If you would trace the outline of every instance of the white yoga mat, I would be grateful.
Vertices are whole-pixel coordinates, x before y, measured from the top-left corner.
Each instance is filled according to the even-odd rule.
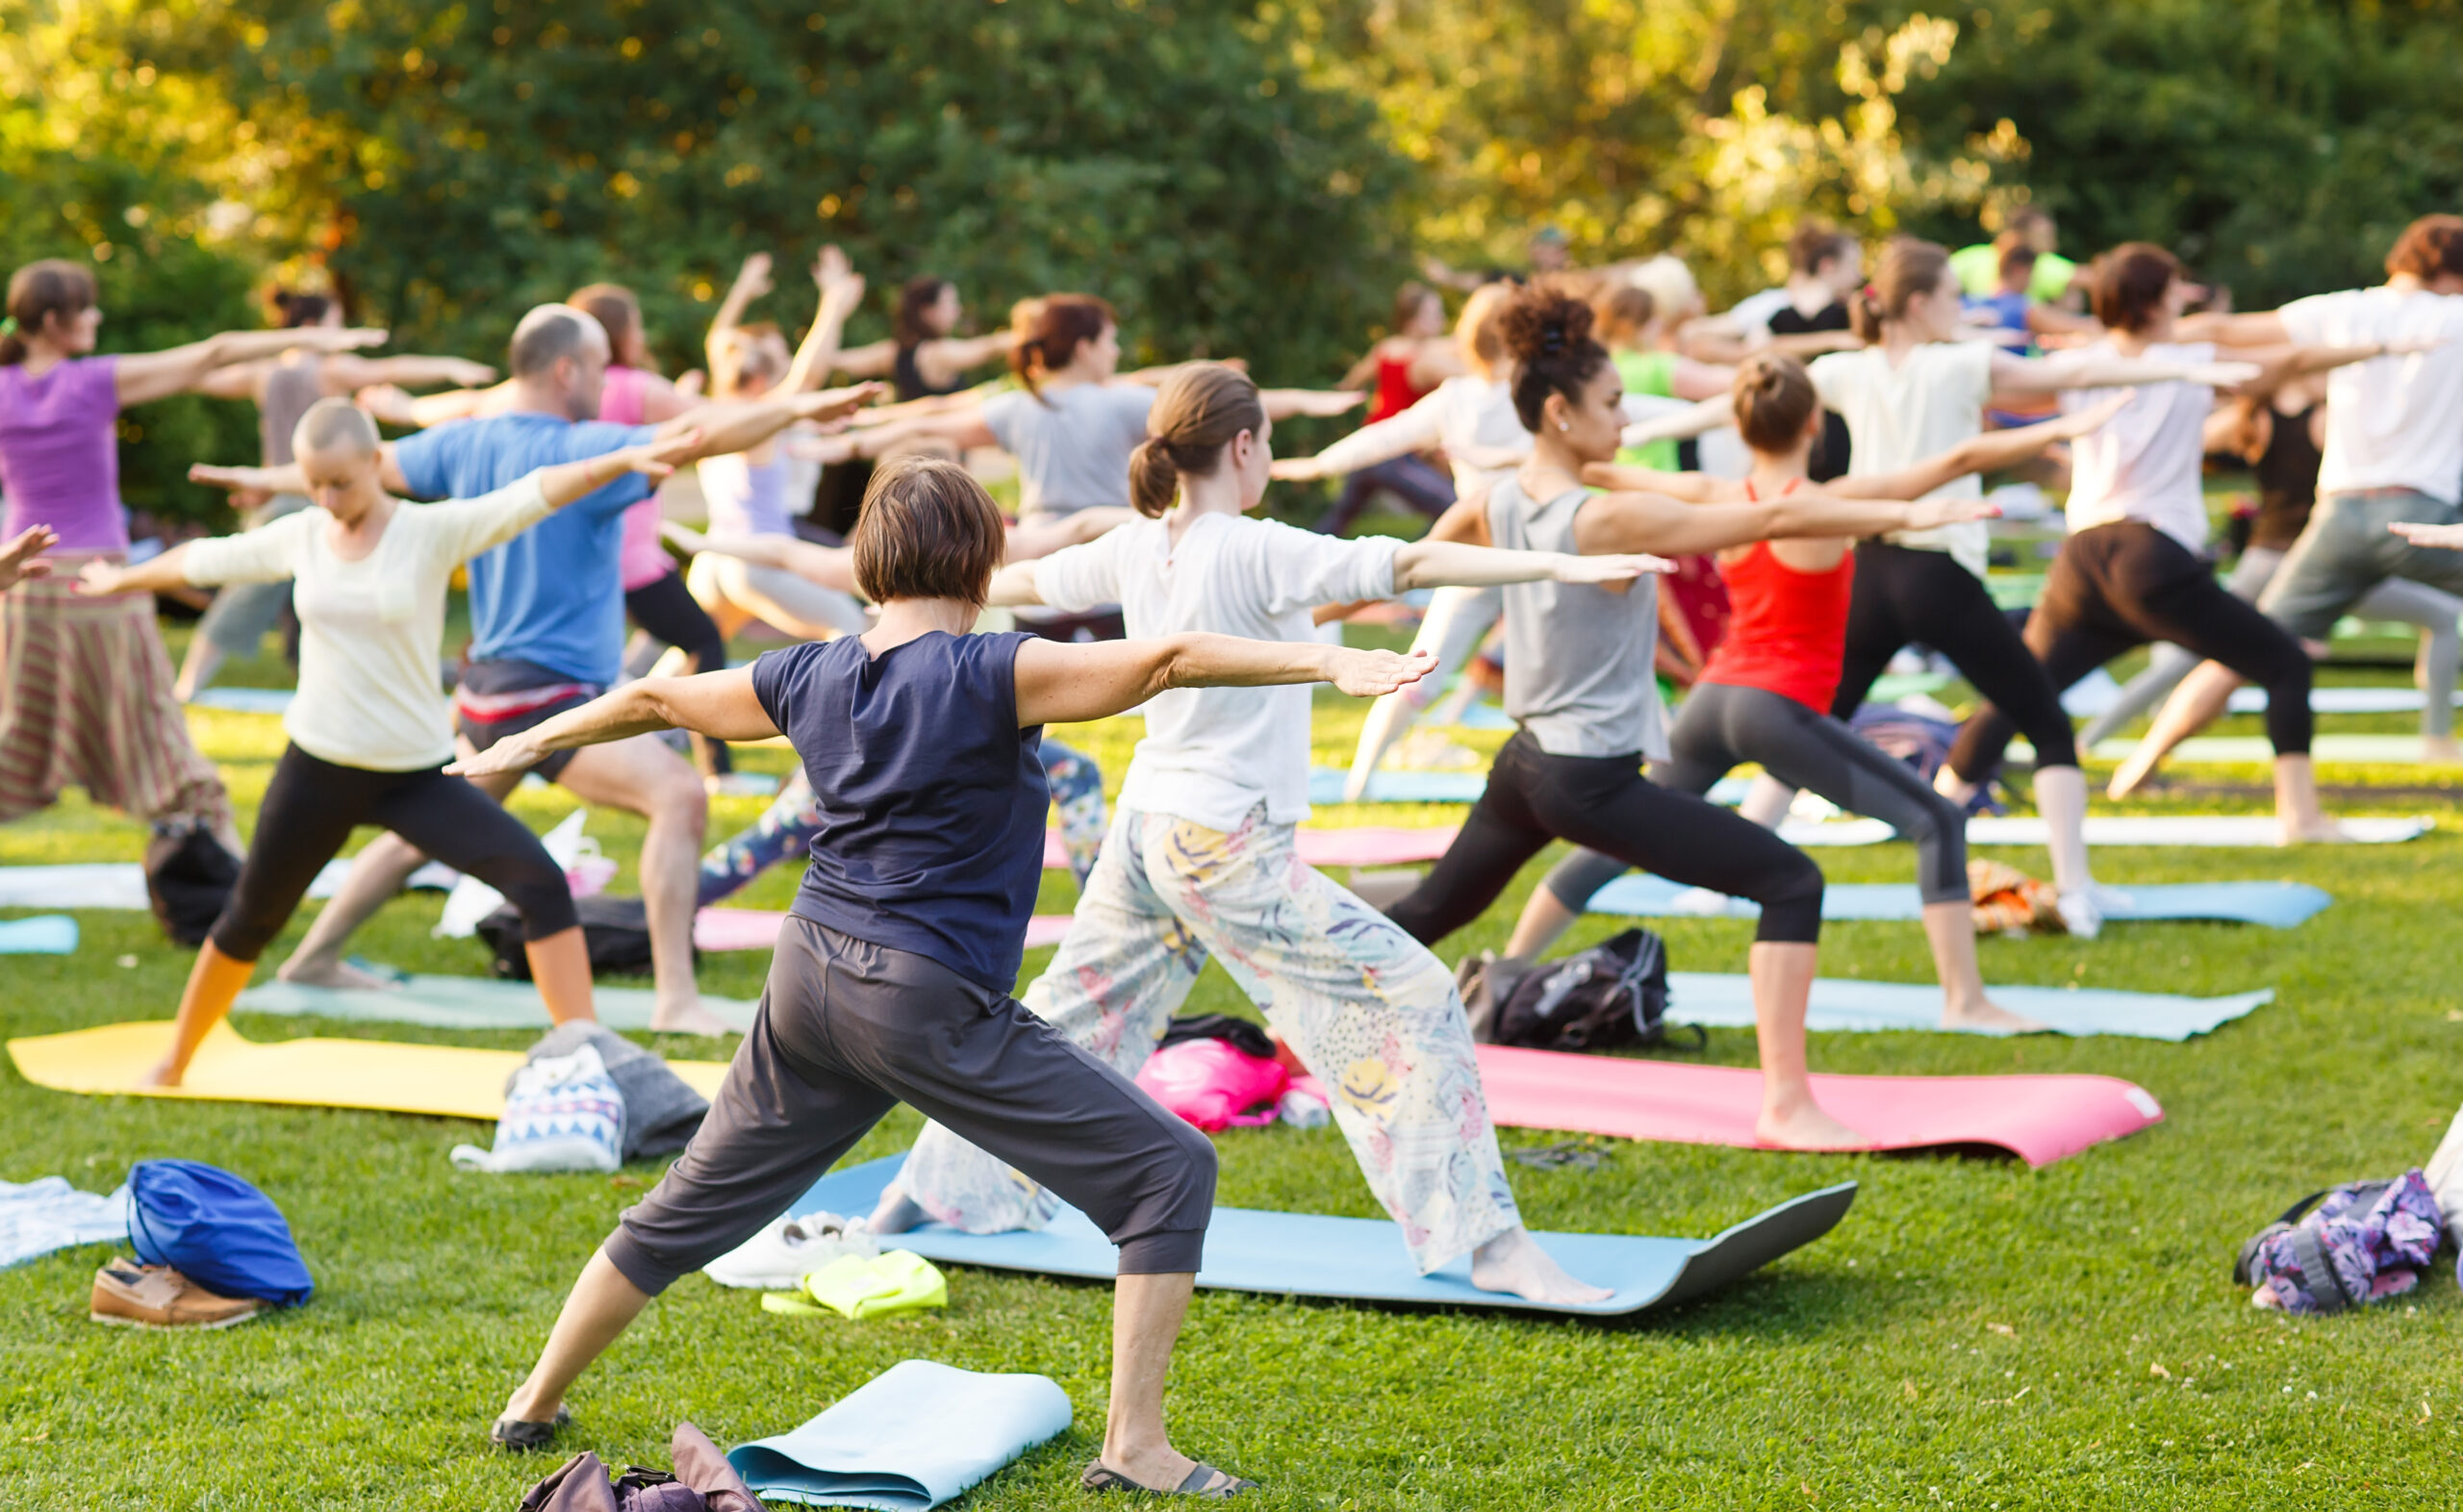
[[[1993,1000],[2012,1012],[2032,1018],[2062,1034],[2133,1037],[2179,1042],[2212,1030],[2274,999],[2271,988],[2214,998],[2092,989],[1996,986],[1988,989]],[[1939,986],[1822,978],[1814,983],[1806,1021],[1807,1030],[1825,1032],[1923,1031],[1990,1034],[1996,1031],[1968,1028],[1945,1029],[1941,1022],[1942,999]],[[1667,1019],[1674,1023],[1748,1028],[1756,1023],[1749,981],[1744,975],[1672,972]]]
[[[2414,735],[2323,734],[2314,737],[2311,753],[2319,764],[2425,765],[2421,737]],[[2263,736],[2200,736],[2185,741],[2166,757],[2167,764],[2193,765],[2272,765],[2275,752]],[[2120,738],[2099,742],[2091,752],[2098,760],[2121,761],[2133,754],[2139,743],[2136,739]],[[2014,743],[2013,755],[2019,750],[2021,743]]]
[[[135,863],[91,863],[0,867],[0,907],[35,907],[60,909],[115,909],[144,911],[150,908],[141,865]],[[336,895],[351,865],[347,859],[338,858],[323,868],[312,884],[307,896],[320,900]],[[459,873],[431,862],[413,874],[409,886],[419,889],[449,889]]]

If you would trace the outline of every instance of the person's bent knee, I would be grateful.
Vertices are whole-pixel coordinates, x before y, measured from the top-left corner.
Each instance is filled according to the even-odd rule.
[[[1969,900],[1965,844],[1965,815],[1959,806],[1937,794],[1927,794],[1932,800],[1921,805],[1906,821],[1903,836],[1915,845],[1919,857],[1919,896],[1924,904]]]
[[[675,1281],[724,1250],[689,1265],[679,1265],[648,1251],[621,1220],[619,1225],[602,1244],[600,1250],[624,1279],[647,1297],[658,1297]]]
[[[233,962],[251,965],[260,959],[280,930],[280,920],[269,924],[260,920],[238,920],[225,916],[211,928],[208,939],[217,952]]]
[[[525,942],[538,942],[579,926],[579,920],[567,876],[556,870],[541,876],[534,868],[525,868],[522,874],[508,884],[491,882],[513,905],[523,920]]]
[[[1208,1136],[1175,1116],[1158,1129],[1161,1139],[1121,1175],[1124,1183],[1138,1193],[1127,1221],[1110,1236],[1119,1248],[1119,1273],[1173,1273],[1198,1271],[1206,1228],[1212,1211],[1219,1159]]]
[[[1755,939],[1760,943],[1809,944],[1818,941],[1825,883],[1820,868],[1799,852],[1792,852],[1796,864],[1753,896],[1763,909]]]

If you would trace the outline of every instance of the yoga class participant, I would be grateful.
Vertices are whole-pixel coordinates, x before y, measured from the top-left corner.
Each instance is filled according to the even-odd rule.
[[[952,280],[932,275],[918,275],[901,286],[890,340],[838,350],[831,365],[834,371],[860,378],[888,378],[892,383],[897,400],[904,402],[958,393],[968,387],[968,373],[1006,355],[1011,338],[1005,330],[970,338],[953,335],[966,316],[958,288]],[[843,257],[835,247],[824,247],[823,258]]]
[[[1670,754],[1653,666],[1657,597],[1650,578],[1634,585],[1529,584],[1506,589],[1506,705],[1521,726],[1499,754],[1466,824],[1426,879],[1386,913],[1415,940],[1433,945],[1476,920],[1550,840],[1564,839],[1662,875],[1760,903],[1762,917],[1749,959],[1763,1074],[1757,1138],[1769,1145],[1802,1148],[1843,1147],[1863,1141],[1815,1102],[1806,1067],[1803,1020],[1816,967],[1823,882],[1818,867],[1766,830],[1693,795],[1654,786],[1639,769]],[[1742,503],[1688,505],[1655,492],[1592,493],[1582,482],[1583,468],[1613,458],[1625,424],[1620,380],[1607,351],[1591,338],[1589,307],[1559,291],[1532,290],[1506,308],[1502,332],[1514,364],[1513,402],[1534,438],[1531,460],[1448,514],[1433,537],[1552,552],[1696,554],[1775,538],[1851,536],[1986,517],[1990,506],[1955,497],[1910,504],[1854,501],[1800,492]]]
[[[1753,762],[1792,788],[1809,789],[1848,812],[1887,820],[1917,847],[1924,927],[1944,994],[1943,1026],[2023,1030],[2040,1027],[1989,1002],[1976,957],[1964,833],[1966,816],[1906,766],[1828,715],[1840,667],[1854,562],[1848,539],[1834,536],[1760,542],[1717,553],[1734,617],[1668,733],[1669,760],[1654,778],[1669,790],[1702,795],[1738,765]],[[1663,494],[1698,504],[1750,503],[1804,491],[1822,438],[1822,411],[1805,368],[1792,358],[1757,355],[1740,365],[1733,399],[1735,423],[1754,454],[1753,471],[1740,481],[1612,466],[1586,468],[1585,481],[1605,489]],[[1839,480],[1816,491],[1831,497],[1917,499],[1958,475],[2017,465],[2058,441],[2086,434],[2120,407],[2118,397],[2088,413],[2023,430],[1987,433],[1919,466],[1895,474]],[[1517,959],[1536,957],[1583,912],[1597,890],[1628,869],[1623,862],[1586,848],[1559,864],[1531,897],[1505,953]]]
[[[1395,300],[1391,335],[1381,340],[1335,386],[1346,391],[1374,385],[1363,425],[1372,426],[1410,411],[1448,379],[1462,375],[1466,365],[1448,333],[1443,299],[1432,287],[1414,282],[1403,285]],[[1333,505],[1313,527],[1323,534],[1342,536],[1382,489],[1431,519],[1439,517],[1456,497],[1444,471],[1430,460],[1426,449],[1384,459],[1348,474]]]
[[[382,331],[328,329],[227,333],[161,352],[92,356],[102,316],[92,273],[76,264],[46,260],[18,268],[8,284],[6,323],[0,323],[0,491],[6,505],[0,535],[14,540],[38,525],[53,531],[59,571],[19,585],[0,598],[0,665],[6,668],[6,692],[0,692],[0,824],[48,807],[70,785],[141,821],[207,827],[237,854],[241,844],[222,778],[190,742],[150,600],[140,597],[89,600],[74,593],[69,581],[87,560],[124,561],[129,542],[118,488],[117,419],[123,408],[199,390],[218,367],[278,357],[292,346],[329,355],[381,342]]]
[[[1960,341],[1960,290],[1946,253],[1934,244],[1909,239],[1891,244],[1856,312],[1858,330],[1873,345],[1816,358],[1808,368],[1824,405],[1844,416],[1851,436],[1850,476],[1887,474],[1914,466],[1981,433],[1984,411],[2001,396],[2039,396],[2066,390],[2171,381],[2229,385],[2256,375],[2247,364],[2193,364],[2101,353],[2020,358],[1981,341]],[[2072,728],[2043,668],[1985,589],[1989,534],[1981,518],[1860,542],[1841,676],[1830,713],[1848,721],[1892,656],[1912,642],[1945,655],[1978,693],[2014,720],[2035,748],[2034,798],[2050,833],[2050,854],[2062,918],[2071,934],[2090,939],[2099,930],[2104,909],[2090,869],[2083,833],[2086,798]],[[1937,788],[1966,804],[1993,769],[1955,764],[1937,775]],[[1980,497],[1981,482],[1970,473],[1935,491],[1939,497]]]
[[[1173,1449],[1163,1426],[1162,1388],[1211,1215],[1216,1155],[1206,1138],[1010,998],[1038,886],[1047,794],[1035,749],[1043,724],[1099,719],[1193,687],[1332,683],[1353,695],[1380,693],[1424,670],[1424,658],[1227,636],[1186,634],[1131,643],[1059,644],[1019,632],[970,636],[1004,547],[1002,517],[979,486],[954,463],[902,457],[878,468],[853,538],[861,585],[882,613],[863,635],[767,653],[748,670],[636,683],[533,729],[469,764],[471,772],[518,771],[562,749],[683,725],[730,741],[788,736],[825,812],[797,900],[780,935],[761,1008],[692,1145],[587,1263],[538,1362],[491,1432],[507,1448],[541,1448],[566,1420],[565,1392],[654,1296],[771,1222],[901,1100],[983,1145],[1083,1210],[1119,1247],[1112,1384],[1101,1453],[1082,1477],[1089,1489],[1162,1489],[1220,1499],[1249,1485]]]
[[[323,398],[347,395],[376,384],[407,389],[443,383],[467,388],[492,383],[495,372],[486,365],[450,357],[402,356],[373,358],[295,347],[277,358],[232,365],[211,372],[198,391],[216,398],[252,400],[259,409],[262,464],[270,467],[291,462],[291,435],[308,408]],[[235,584],[218,591],[194,631],[175,682],[175,693],[184,704],[209,684],[227,656],[254,656],[292,600],[289,586],[280,582]],[[339,329],[343,324],[341,304],[329,295],[281,290],[273,299],[283,329]],[[307,507],[301,494],[278,494],[253,509],[246,517],[252,529]]]
[[[1307,693],[1228,690],[1160,694],[1125,778],[1113,825],[1054,959],[1024,995],[1028,1008],[1128,1076],[1148,1059],[1209,957],[1220,961],[1275,1030],[1333,1091],[1333,1113],[1369,1185],[1423,1274],[1468,1253],[1473,1285],[1542,1301],[1574,1302],[1609,1295],[1566,1276],[1523,1228],[1485,1111],[1468,1022],[1445,968],[1373,909],[1298,858],[1293,831],[1307,814],[1309,706]],[[992,599],[1074,606],[1120,601],[1133,641],[1209,631],[1274,643],[1312,639],[1312,609],[1451,582],[1628,582],[1653,565],[1640,558],[1510,553],[1381,537],[1343,542],[1249,517],[1269,487],[1271,424],[1253,382],[1228,366],[1199,363],[1177,372],[1159,391],[1131,472],[1140,519],[1093,543],[1002,570]],[[1001,1152],[968,1144],[961,1128],[927,1127],[874,1219],[876,1232],[899,1232],[928,1216],[974,1233],[1043,1226],[1057,1198]]]
[[[93,596],[154,592],[176,586],[290,581],[302,624],[299,692],[283,718],[289,743],[270,779],[238,884],[195,963],[181,1000],[171,1047],[143,1084],[176,1088],[208,1032],[225,1018],[264,949],[289,920],[311,883],[361,823],[373,823],[504,894],[521,915],[533,979],[553,1022],[593,1018],[591,964],[563,870],[523,824],[472,784],[442,770],[456,749],[447,701],[437,679],[449,578],[466,562],[629,472],[660,477],[697,440],[689,435],[543,469],[497,492],[433,505],[404,504],[382,488],[375,423],[344,399],[320,399],[298,422],[292,446],[311,505],[241,535],[187,542],[134,567],[89,561],[76,591]]]
[[[2320,809],[2311,758],[2310,662],[2305,650],[2283,628],[2217,583],[2206,556],[2208,525],[2201,483],[2204,429],[2212,407],[2213,388],[2199,382],[2140,383],[2115,419],[2076,442],[2066,512],[2069,529],[2024,636],[2058,693],[2120,654],[2148,643],[2169,642],[2222,663],[2268,690],[2267,730],[2274,751],[2277,819],[2285,842],[2340,837]],[[2093,309],[2109,335],[2075,356],[2083,365],[2120,357],[2204,365],[2217,356],[2214,343],[2173,341],[2182,310],[2198,294],[2169,251],[2134,241],[2108,252],[2091,270]],[[1950,766],[1963,773],[1993,770],[2016,726],[1988,701],[1968,718],[1952,749]],[[2400,352],[2381,341],[2354,347],[2295,346],[2246,349],[2285,370],[2312,372]],[[2107,395],[2072,389],[2062,399],[2068,409],[2099,404]]]
[[[620,676],[624,627],[619,567],[622,511],[649,492],[648,480],[633,473],[470,562],[472,643],[454,694],[458,735],[477,750],[597,694]],[[525,315],[511,341],[512,400],[502,411],[420,432],[380,449],[381,480],[390,492],[431,497],[472,497],[509,485],[540,466],[582,460],[694,431],[701,440],[679,462],[758,443],[799,419],[835,419],[872,396],[871,387],[699,407],[655,429],[594,421],[610,350],[598,322],[570,306],[548,304]],[[662,1030],[720,1033],[721,1022],[701,1008],[693,976],[692,918],[707,797],[692,766],[657,740],[642,740],[549,758],[541,772],[588,803],[643,815],[649,822],[641,856],[641,884],[651,940],[656,995],[652,1024]],[[360,850],[342,892],[323,908],[280,975],[305,985],[367,987],[382,984],[342,959],[348,935],[396,893],[425,858],[397,835],[381,835]],[[197,481],[237,488],[302,489],[296,466],[283,469],[195,467]],[[509,793],[519,775],[480,783],[494,797]]]
[[[2299,640],[2322,643],[2337,621],[2381,582],[2398,577],[2463,595],[2463,554],[2425,546],[2389,528],[2399,522],[2449,523],[2463,493],[2463,217],[2437,214],[2413,221],[2388,255],[2384,285],[2306,297],[2269,314],[2197,317],[2189,324],[2196,337],[2254,343],[2289,340],[2342,348],[2381,344],[2407,352],[2400,360],[2359,362],[2336,369],[2327,379],[2328,412],[2316,509],[2258,601],[2259,607]],[[2236,680],[2230,668],[2211,661],[2192,672],[2163,708],[2137,752],[2115,774],[2112,791],[2124,794],[2142,784],[2172,747],[2222,713]]]

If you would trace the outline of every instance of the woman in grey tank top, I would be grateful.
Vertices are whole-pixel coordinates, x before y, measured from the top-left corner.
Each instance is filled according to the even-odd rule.
[[[372,385],[474,387],[494,382],[495,370],[485,365],[450,357],[320,355],[295,349],[277,359],[231,365],[211,373],[201,391],[215,397],[254,400],[259,407],[262,465],[271,467],[292,463],[292,434],[308,409],[322,398],[346,395]],[[290,582],[231,585],[218,590],[190,641],[173,689],[184,703],[207,687],[225,658],[253,656],[291,600]],[[342,326],[341,305],[328,296],[282,290],[272,300],[283,328]],[[255,529],[307,506],[304,494],[275,494],[245,516],[244,527]]]
[[[1803,1019],[1816,970],[1824,879],[1804,854],[1736,814],[1647,781],[1640,767],[1668,755],[1655,673],[1656,589],[1647,580],[1623,592],[1603,585],[1526,584],[1506,587],[1507,707],[1522,726],[1500,753],[1469,819],[1427,879],[1387,913],[1416,939],[1433,944],[1479,918],[1530,858],[1560,838],[1673,879],[1759,903],[1762,917],[1749,959],[1764,1082],[1756,1136],[1766,1145],[1798,1148],[1857,1148],[1866,1142],[1815,1102],[1806,1063]],[[1653,493],[1592,493],[1582,482],[1583,467],[1613,459],[1624,424],[1621,382],[1606,351],[1591,338],[1589,307],[1545,285],[1521,294],[1502,316],[1519,418],[1536,436],[1530,462],[1448,513],[1432,536],[1520,549],[1683,556],[1790,535],[1859,536],[1990,516],[1991,508],[1968,499],[1909,504],[1846,500],[1803,491],[1764,501],[1694,506]]]

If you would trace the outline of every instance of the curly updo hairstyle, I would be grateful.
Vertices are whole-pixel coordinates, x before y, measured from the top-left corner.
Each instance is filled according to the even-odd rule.
[[[1243,431],[1261,435],[1267,420],[1257,385],[1246,374],[1218,363],[1195,363],[1181,367],[1159,387],[1148,416],[1148,437],[1132,451],[1130,462],[1131,502],[1142,516],[1159,518],[1175,505],[1182,474],[1209,475],[1221,465],[1225,447]]]
[[[1570,404],[1579,404],[1584,387],[1610,362],[1610,355],[1592,334],[1594,316],[1590,306],[1557,284],[1541,281],[1511,298],[1498,315],[1498,329],[1508,355],[1515,365],[1511,391],[1516,414],[1526,429],[1536,433],[1540,429],[1544,403],[1551,394],[1562,394]]]

